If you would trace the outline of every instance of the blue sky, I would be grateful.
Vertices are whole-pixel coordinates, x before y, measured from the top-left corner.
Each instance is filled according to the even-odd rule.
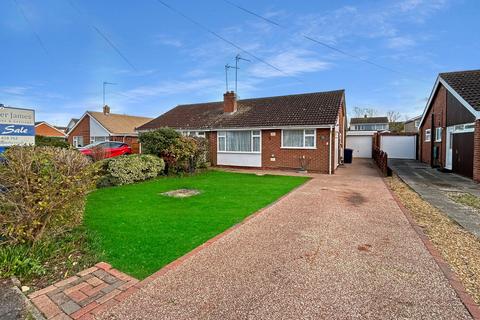
[[[421,113],[438,72],[480,68],[480,18],[480,2],[476,0],[327,1],[270,1],[231,0],[288,28],[282,29],[246,13],[221,0],[195,1],[164,1],[231,41],[283,71],[279,72],[245,54],[252,61],[242,63],[239,73],[239,97],[245,98],[345,89],[348,110],[358,107],[376,108],[381,115],[392,109],[401,112],[404,117]],[[118,83],[107,88],[107,101],[113,112],[155,117],[178,104],[220,100],[225,90],[224,64],[233,62],[238,50],[170,11],[155,0],[136,1],[52,0],[5,0],[0,2],[0,44],[0,103],[36,109],[37,120],[45,120],[57,125],[66,125],[70,117],[80,117],[85,110],[100,110],[102,103],[102,81]],[[350,53],[400,72],[393,72],[372,66],[325,48],[303,38],[304,33]],[[94,28],[107,36],[133,66],[127,63]]]

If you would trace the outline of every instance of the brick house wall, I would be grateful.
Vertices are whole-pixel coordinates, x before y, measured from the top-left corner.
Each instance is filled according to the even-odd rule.
[[[480,182],[480,120],[476,120],[475,123],[474,139],[473,168],[473,180],[477,182]]]
[[[89,144],[90,142],[90,116],[87,114],[76,126],[73,130],[69,132],[68,139],[69,144],[73,145],[73,137],[76,136],[82,136],[83,138],[84,145]]]
[[[35,127],[35,135],[39,136],[54,137],[65,138],[65,135],[58,131],[53,128],[52,128],[44,123],[42,123]]]
[[[330,129],[316,129],[316,149],[281,149],[281,129],[267,130],[262,130],[262,168],[267,169],[298,169],[301,167],[300,162],[300,158],[305,157],[307,170],[324,173],[328,173],[329,169],[328,159],[329,160],[328,146],[330,138]],[[334,160],[333,148],[334,150],[334,134],[332,134],[332,174],[334,170],[333,162]],[[275,158],[275,162],[271,160]]]
[[[212,166],[218,165],[217,164],[217,131],[207,132],[207,138],[209,142],[209,160]]]
[[[445,167],[446,142],[446,119],[447,97],[447,91],[444,86],[440,85],[433,99],[430,109],[428,110],[422,125],[419,131],[420,139],[420,160],[425,163],[432,165],[432,144],[439,147],[440,156],[434,165]],[[442,142],[435,142],[435,128],[442,127]],[[427,129],[431,129],[431,142],[425,142],[425,132]],[[432,115],[433,117],[433,129],[432,126]]]

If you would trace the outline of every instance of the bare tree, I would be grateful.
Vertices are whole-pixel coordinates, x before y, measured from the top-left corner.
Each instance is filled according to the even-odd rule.
[[[387,112],[388,121],[391,123],[393,122],[397,122],[401,117],[401,116],[400,112],[392,110]]]
[[[366,117],[364,116],[371,117],[377,115],[377,110],[373,108],[367,108],[355,107],[353,111],[354,115],[354,117]]]

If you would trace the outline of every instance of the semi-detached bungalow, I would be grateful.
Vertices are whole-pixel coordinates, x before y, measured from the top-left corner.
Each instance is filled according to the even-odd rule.
[[[443,168],[471,178],[480,182],[480,70],[472,70],[456,72],[440,73],[436,81],[420,122],[419,134],[420,140],[420,160],[435,167]]]
[[[133,154],[139,152],[138,134],[134,129],[152,120],[152,118],[110,113],[110,108],[106,104],[103,108],[103,112],[87,111],[82,116],[68,132],[68,142],[75,147],[82,147],[91,143],[103,141],[114,141],[127,143],[132,149]]]
[[[210,144],[210,162],[215,166],[249,167],[267,169],[303,169],[314,172],[333,173],[342,161],[346,126],[344,90],[238,100],[234,92],[224,93],[224,101],[183,105],[178,106],[155,119],[137,128],[139,132],[152,130],[164,127],[170,127],[188,134],[207,137]]]

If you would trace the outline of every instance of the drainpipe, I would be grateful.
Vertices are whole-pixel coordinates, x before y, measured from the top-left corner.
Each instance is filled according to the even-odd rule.
[[[332,173],[332,133],[333,127],[334,126],[330,125],[329,146],[329,175],[333,174]]]

